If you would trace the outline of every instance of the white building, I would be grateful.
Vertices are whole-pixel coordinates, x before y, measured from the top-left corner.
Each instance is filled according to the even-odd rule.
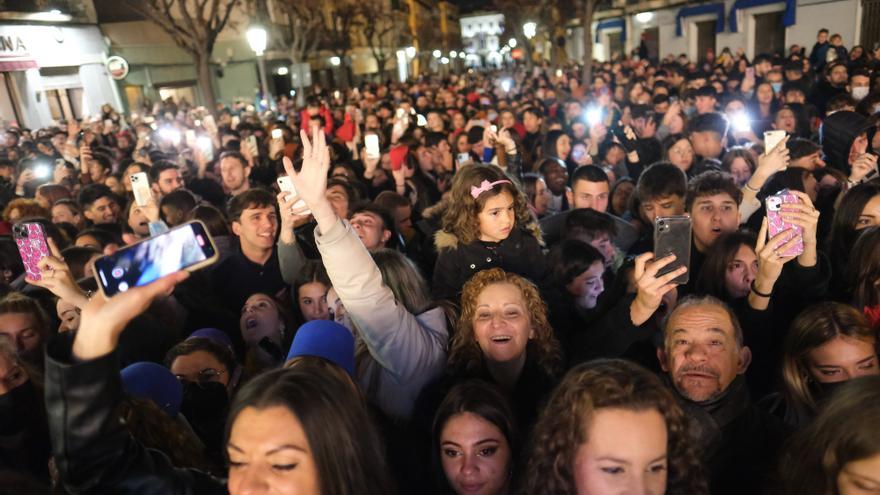
[[[862,36],[862,6],[860,0],[719,0],[714,2],[680,4],[674,7],[651,8],[656,2],[634,4],[630,2],[625,6],[597,13],[597,18],[590,30],[595,42],[593,56],[599,60],[608,60],[614,53],[628,53],[637,48],[644,35],[652,57],[686,54],[690,60],[701,60],[710,47],[717,54],[726,46],[734,52],[741,48],[749,58],[761,53],[786,52],[793,45],[805,46],[808,54],[815,41],[817,31],[823,27],[841,35],[845,46],[868,43]],[[582,44],[583,28],[574,24],[569,30],[566,46],[569,57],[582,61]]]
[[[497,12],[476,12],[471,14],[460,17],[461,35],[464,49],[467,54],[466,63],[469,66],[499,65],[503,58],[500,52],[502,47],[501,36],[504,30],[504,15]]]

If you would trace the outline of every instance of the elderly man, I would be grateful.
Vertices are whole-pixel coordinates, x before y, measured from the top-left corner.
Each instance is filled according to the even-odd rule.
[[[785,436],[784,427],[780,421],[751,403],[744,375],[751,361],[751,350],[743,344],[742,330],[733,312],[726,304],[711,296],[694,297],[690,296],[683,299],[668,316],[663,325],[664,346],[657,351],[662,370],[667,373],[675,393],[686,413],[693,418],[693,433],[710,478],[710,492],[716,495],[723,494],[765,493],[768,479],[777,465],[777,451]]]

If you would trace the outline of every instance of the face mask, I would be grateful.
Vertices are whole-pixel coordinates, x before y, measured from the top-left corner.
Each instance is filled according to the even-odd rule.
[[[37,408],[42,407],[39,400],[39,396],[36,389],[31,381],[27,382],[0,396],[0,435],[9,435],[23,431],[28,425],[32,418],[39,416]]]
[[[857,101],[861,100],[869,93],[870,87],[853,87],[851,91],[852,97]]]
[[[772,82],[771,85],[774,92],[774,93],[778,94],[781,90],[782,88],[782,83],[780,82]]]
[[[229,400],[228,394],[225,385],[219,382],[209,382],[199,383],[187,381],[183,383],[183,398],[181,411],[188,420],[195,421],[225,417],[226,410]]]
[[[685,111],[686,116],[691,117],[695,115],[697,110],[696,107],[689,106],[684,108],[684,113]]]
[[[880,104],[876,105],[874,105],[872,109],[872,115],[878,113],[880,113]]]
[[[840,381],[838,382],[823,383],[821,382],[813,382],[813,387],[816,394],[816,398],[817,402],[824,402],[831,398],[838,389],[848,381]]]

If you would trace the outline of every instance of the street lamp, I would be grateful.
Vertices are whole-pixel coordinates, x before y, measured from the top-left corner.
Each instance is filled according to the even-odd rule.
[[[405,53],[408,58],[414,58],[416,55],[416,51],[415,47],[411,46],[410,46],[405,49]]]
[[[442,52],[438,49],[434,49],[432,53],[433,57],[438,59],[442,56]]]
[[[523,26],[523,32],[524,36],[528,39],[532,39],[536,36],[536,32],[537,26],[535,22],[526,22]]]
[[[333,56],[329,58],[329,61],[332,66],[338,66],[341,64],[341,60],[340,57],[336,56]]]
[[[645,24],[650,22],[654,17],[654,13],[652,12],[641,12],[637,14],[636,13],[635,19],[640,23]]]
[[[453,59],[458,57],[458,52],[454,50],[450,52],[450,54],[449,58]]]
[[[512,48],[516,48],[517,44],[517,40],[515,38],[511,38],[508,42],[508,45]]]
[[[267,31],[262,26],[256,25],[252,25],[248,30],[246,34],[247,40],[251,49],[255,52],[258,62],[259,75],[262,97],[264,99],[269,100],[269,94],[266,73],[264,54],[267,44]]]

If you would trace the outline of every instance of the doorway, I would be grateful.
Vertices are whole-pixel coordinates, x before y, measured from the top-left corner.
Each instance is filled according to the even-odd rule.
[[[773,54],[784,55],[785,49],[785,27],[783,23],[783,11],[760,14],[753,15],[754,21],[755,45],[755,55],[762,54]]]
[[[650,60],[655,61],[659,59],[659,27],[650,27],[652,28],[647,28],[642,31],[642,36],[647,49],[647,58]]]
[[[714,20],[709,20],[705,21],[700,21],[695,23],[697,32],[697,60],[701,63],[705,61],[707,53],[710,49],[714,54],[716,51],[716,28],[717,22]]]

